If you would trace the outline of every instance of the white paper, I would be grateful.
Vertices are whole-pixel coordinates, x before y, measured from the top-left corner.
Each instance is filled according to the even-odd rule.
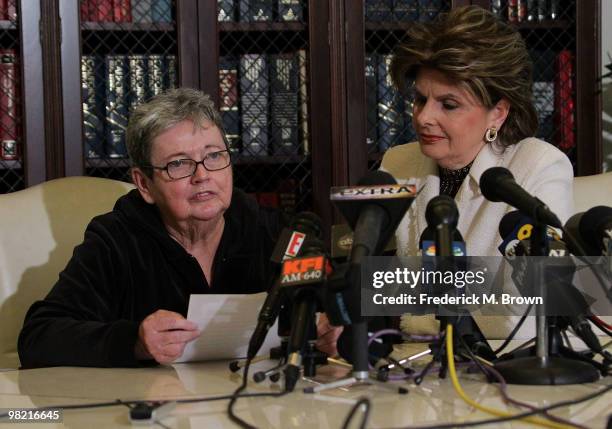
[[[249,340],[256,326],[259,311],[263,304],[267,294],[263,292],[258,294],[242,295],[223,295],[193,294],[190,297],[187,319],[196,323],[201,333],[199,337],[186,345],[183,355],[176,362],[184,362],[241,358],[246,356]],[[281,345],[277,332],[277,324],[270,328],[265,341],[258,354],[263,355],[269,354],[270,348]]]

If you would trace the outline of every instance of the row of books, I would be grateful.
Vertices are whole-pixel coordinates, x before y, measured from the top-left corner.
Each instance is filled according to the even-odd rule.
[[[177,85],[176,65],[176,57],[172,55],[110,55],[106,56],[84,55],[81,60],[82,101],[84,128],[85,156],[89,158],[127,158],[125,135],[130,110],[135,106],[144,102],[149,98]]]
[[[302,3],[306,0],[217,0],[218,10],[218,21],[223,22],[279,22],[302,21],[304,13]]]
[[[296,213],[297,201],[296,190],[300,189],[296,179],[287,178],[279,180],[275,191],[271,192],[262,192],[250,193],[250,195],[256,199],[260,206],[271,208],[279,208],[289,214],[293,214]]]
[[[366,54],[365,61],[366,97],[367,119],[367,138],[368,152],[384,152],[390,147],[416,140],[416,135],[412,126],[411,118],[412,112],[412,105],[408,99],[398,93],[391,80],[389,71],[392,55],[384,54]]]
[[[447,2],[443,0],[365,0],[365,21],[383,21],[392,22],[405,21],[429,21],[434,19],[441,12],[447,9]]]
[[[81,22],[90,22],[153,23],[168,23],[172,22],[172,13],[171,0],[81,0],[80,4]]]
[[[16,21],[17,17],[17,8],[16,6],[17,0],[0,0],[0,20],[7,20]]]
[[[515,23],[522,22],[540,22],[548,20],[557,20],[560,18],[561,10],[560,0],[491,0],[491,10],[499,16],[509,22]]]
[[[234,56],[220,57],[219,72],[220,109],[226,134],[233,154],[254,157],[273,155],[293,155],[309,153],[308,138],[308,124],[306,72],[306,54],[303,49],[293,53],[271,55],[259,54],[246,54],[238,57]]]
[[[19,86],[19,77],[20,75],[17,64],[17,57],[14,49],[0,49],[0,160],[14,160],[20,158],[19,125],[19,99],[20,95]]]
[[[566,152],[575,147],[575,115],[573,82],[574,76],[574,54],[568,50],[558,52],[548,51],[535,51],[531,53],[535,66],[533,89],[534,103],[539,119],[538,136],[554,144]],[[392,55],[368,54],[366,58],[365,71],[368,132],[367,136],[368,152],[384,152],[390,147],[416,140],[416,134],[412,125],[412,105],[410,99],[399,94],[394,87],[390,78],[389,69]]]

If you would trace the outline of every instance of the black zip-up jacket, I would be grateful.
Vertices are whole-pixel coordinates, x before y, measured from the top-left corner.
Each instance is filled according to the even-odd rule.
[[[134,366],[139,364],[134,355],[139,325],[146,316],[160,309],[176,312],[186,316],[190,294],[256,293],[266,290],[275,268],[269,259],[280,231],[285,222],[279,212],[260,208],[254,200],[238,189],[234,189],[231,205],[225,213],[225,227],[213,263],[213,283],[209,285],[196,259],[192,256],[167,233],[156,206],[146,203],[136,189],[118,199],[112,212],[94,218],[86,229],[83,243],[76,247],[71,259],[46,298],[33,304],[27,314],[18,341],[19,356],[23,367],[54,366]]]

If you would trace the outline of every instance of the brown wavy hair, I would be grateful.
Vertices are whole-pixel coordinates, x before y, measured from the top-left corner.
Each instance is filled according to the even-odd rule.
[[[534,135],[538,127],[538,119],[532,96],[532,64],[524,41],[518,32],[511,26],[501,21],[492,13],[478,6],[457,7],[430,23],[415,23],[407,33],[405,40],[396,50],[390,68],[391,77],[399,90],[403,92],[412,85],[420,68],[427,67],[441,72],[452,81],[463,85],[487,108],[491,110],[500,99],[506,99],[510,105],[510,110],[504,123],[498,133],[498,142],[505,147],[515,144],[523,139]]]

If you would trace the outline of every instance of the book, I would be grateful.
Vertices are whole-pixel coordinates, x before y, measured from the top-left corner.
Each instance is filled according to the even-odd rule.
[[[80,0],[80,18],[81,22],[87,22],[92,20],[91,15],[91,8],[92,10],[91,0]],[[5,0],[0,0],[0,4],[7,1]],[[3,19],[6,19],[3,13]]]
[[[308,90],[308,68],[306,51],[302,49],[297,51],[299,75],[299,137],[302,153],[306,155],[310,154],[309,129],[309,111],[308,107],[309,103]]]
[[[127,157],[127,153],[125,137],[128,120],[128,108],[129,104],[128,91],[128,66],[127,57],[122,55],[109,55],[105,58],[106,70],[106,121],[105,125],[106,135],[106,144],[105,153],[110,158],[122,158]]]
[[[549,3],[549,15],[551,20],[556,20],[560,19],[561,7],[560,1],[558,0],[550,0]]]
[[[393,17],[392,10],[393,0],[366,0],[365,5],[365,17],[366,21],[392,21]]]
[[[239,62],[241,118],[242,153],[248,156],[264,156],[268,154],[268,125],[269,117],[268,113],[269,89],[267,58],[262,54],[246,54],[241,56]]]
[[[517,5],[517,18],[518,22],[523,22],[527,20],[527,5],[526,0],[518,0]]]
[[[152,0],[131,0],[131,7],[132,19],[134,23],[153,23],[152,14]]]
[[[167,76],[168,76],[167,88],[174,88],[178,87],[178,82],[177,57],[174,55],[166,55]]]
[[[419,18],[419,0],[393,0],[392,7],[393,16],[394,20],[401,21],[417,21]]]
[[[279,21],[302,21],[303,19],[302,0],[278,0],[278,13]]]
[[[537,0],[537,17],[539,22],[545,21],[547,18],[547,0]]]
[[[403,109],[402,101],[394,87],[389,71],[392,55],[382,55],[378,57],[377,78],[378,132],[378,151],[383,152],[397,144],[401,144],[402,115]]]
[[[555,78],[554,73],[554,67],[551,67],[555,62],[556,53],[550,49],[534,49],[530,51],[530,56],[533,62],[533,94],[534,106],[537,112],[539,125],[537,137],[552,143],[553,142],[554,126],[553,111],[554,113],[554,82]]]
[[[148,58],[144,55],[128,55],[129,81],[129,101],[130,111],[147,100],[147,92],[148,84],[147,80],[148,74]]]
[[[377,139],[377,58],[377,54],[372,53],[365,56],[365,74],[366,96],[366,124],[367,130],[366,141],[368,153],[373,152]]]
[[[294,155],[298,153],[298,84],[298,57],[294,54],[278,54],[269,56],[269,65],[271,108],[271,127],[272,155]]]
[[[555,60],[554,100],[554,116],[555,136],[554,143],[558,147],[565,152],[575,147],[574,118],[575,113],[573,80],[574,76],[573,53],[566,49],[559,52]]]
[[[447,7],[443,0],[419,0],[419,8],[418,12],[420,21],[425,22],[431,21],[435,20],[440,13],[446,11]]]
[[[279,200],[279,194],[276,192],[258,192],[256,195],[257,202],[261,207],[272,208],[279,208],[280,205]]]
[[[20,152],[18,139],[19,85],[19,77],[16,53],[14,49],[0,49],[0,159],[5,160],[14,160],[19,158]]]
[[[218,13],[217,20],[220,22],[234,22],[236,18],[236,5],[235,0],[217,0]]]
[[[90,2],[89,14],[90,21],[99,22],[112,22],[114,19],[114,13],[113,0],[86,0]]]
[[[273,20],[273,2],[269,0],[239,0],[239,22],[269,22]]]
[[[277,187],[277,191],[279,202],[279,208],[286,213],[291,215],[297,213],[297,193],[300,187],[298,183],[295,179],[288,178],[279,180]]]
[[[400,140],[397,144],[402,144],[416,141],[417,139],[416,131],[415,131],[413,123],[413,103],[410,99],[402,97],[398,95],[400,99],[398,103],[402,113],[403,111],[403,115],[400,120],[401,128],[402,126]]]
[[[104,85],[103,76],[104,64],[100,56],[88,55],[84,55],[81,59],[81,84],[82,100],[84,152],[86,158],[99,158],[104,156],[104,119],[105,115],[104,104]]]
[[[504,16],[504,12],[501,0],[491,0],[491,12],[501,18]]]
[[[165,82],[166,73],[164,55],[148,55],[148,75],[147,79],[148,85],[148,89],[147,91],[149,98],[162,93],[167,88],[167,84]]]
[[[518,4],[519,0],[508,0],[507,9],[507,18],[508,22],[514,23],[518,22]]]
[[[153,22],[160,23],[172,23],[172,11],[171,0],[151,0],[151,18]]]
[[[17,21],[17,1],[19,0],[4,0],[5,2],[5,12],[4,19],[15,22]]]
[[[538,19],[538,0],[526,0],[527,18],[526,18],[528,22],[536,22]]]
[[[233,155],[240,153],[240,119],[238,89],[238,58],[231,56],[220,57],[219,64],[219,89],[220,111],[224,130],[228,145],[229,152]]]
[[[132,22],[131,5],[130,0],[113,0],[113,20],[116,22]]]

